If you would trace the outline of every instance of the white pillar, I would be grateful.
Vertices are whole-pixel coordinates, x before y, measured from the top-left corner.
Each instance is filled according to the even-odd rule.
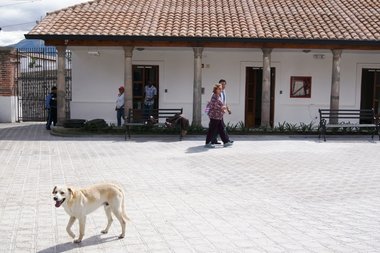
[[[202,76],[202,56],[203,48],[199,47],[195,47],[193,48],[194,54],[194,75],[193,96],[193,116],[192,125],[197,126],[201,126],[201,98]]]
[[[264,48],[262,49],[263,55],[263,70],[262,91],[262,95],[261,116],[261,125],[262,127],[266,127],[270,126],[270,98],[271,76],[270,74],[271,70],[271,55],[272,49],[268,48]]]
[[[63,124],[66,119],[66,89],[65,78],[66,68],[65,64],[66,46],[57,46],[58,57],[57,62],[57,125],[59,126],[63,126]]]
[[[332,72],[331,94],[330,97],[330,109],[333,110],[338,110],[339,108],[339,103],[340,83],[340,66],[342,50],[338,49],[333,49],[332,51],[333,55]],[[336,124],[338,121],[338,119],[330,119],[330,123]]]
[[[133,93],[132,72],[132,65],[133,47],[124,47],[125,56],[124,59],[124,86],[125,90],[124,95],[125,104],[124,108],[125,116],[126,118],[128,114],[128,110],[133,107]]]

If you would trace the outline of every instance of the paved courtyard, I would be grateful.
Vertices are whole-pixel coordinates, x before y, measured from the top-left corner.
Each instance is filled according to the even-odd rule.
[[[180,142],[176,136],[148,137],[135,137],[125,142],[122,136],[86,137],[59,137],[50,135],[40,123],[2,124],[0,130],[0,252],[203,252],[380,252],[380,141],[372,142],[369,136],[351,137],[329,137],[326,143],[318,141],[316,137],[262,136],[233,136],[235,143],[231,148],[204,149],[204,136],[189,136]],[[126,238],[119,240],[120,226],[116,218],[107,236],[99,233],[107,225],[103,207],[88,216],[84,240],[79,244],[73,244],[65,229],[69,218],[63,209],[54,207],[51,192],[56,183],[80,187],[106,181],[119,183],[126,191],[126,209],[130,220],[127,224]],[[74,223],[73,231],[78,235],[78,224]]]

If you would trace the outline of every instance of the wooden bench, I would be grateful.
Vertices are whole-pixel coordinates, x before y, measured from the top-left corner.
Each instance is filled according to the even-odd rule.
[[[166,119],[170,118],[183,113],[183,108],[178,109],[154,109],[151,111],[151,115],[148,119],[144,114],[144,109],[129,109],[128,114],[126,120],[124,124],[126,128],[125,137],[125,141],[127,138],[127,134],[129,139],[131,138],[131,128],[134,126],[159,127],[158,126],[164,127],[168,126]],[[183,134],[181,125],[179,128],[179,137],[182,141]]]
[[[369,128],[373,129],[371,138],[372,136],[372,140],[375,134],[379,135],[379,139],[380,141],[379,128],[379,124],[378,119],[375,114],[373,109],[343,109],[337,110],[323,109],[319,109],[320,120],[318,128],[319,134],[319,139],[322,134],[325,142],[326,140],[326,128],[341,128],[346,127],[365,128]],[[350,122],[349,120],[353,120],[355,122]],[[331,122],[338,122],[336,123],[329,123]]]

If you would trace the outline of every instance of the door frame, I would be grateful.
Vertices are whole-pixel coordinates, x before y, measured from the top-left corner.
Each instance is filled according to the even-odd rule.
[[[136,94],[132,94],[133,99],[132,104],[133,102],[133,107],[134,109],[141,109],[143,108],[145,88],[149,81],[152,81],[157,90],[157,97],[154,104],[154,109],[157,109],[159,106],[159,96],[160,84],[159,79],[160,75],[159,70],[160,69],[158,65],[148,64],[149,65],[143,64],[133,64],[132,67],[132,89],[134,93],[135,83],[137,83],[141,85],[140,95],[138,97]],[[156,75],[153,80],[148,80],[146,77],[146,69],[154,69],[152,68],[157,68]],[[135,77],[135,70],[138,69],[144,69],[143,72],[142,80],[140,81],[136,81],[134,77]],[[138,104],[137,108],[135,106],[135,104]]]
[[[239,95],[241,103],[243,106],[242,111],[244,119],[244,123],[245,123],[246,111],[245,104],[246,88],[246,69],[247,67],[258,68],[262,68],[263,66],[263,62],[261,61],[254,61],[250,62],[241,62],[240,67],[241,90],[241,94]],[[278,79],[280,75],[280,63],[278,62],[271,62],[271,68],[275,68],[275,74],[273,86],[271,89],[273,89],[273,102],[271,98],[270,118],[270,122],[272,127],[274,127],[275,122],[276,102],[275,104],[277,90],[278,88],[276,84],[280,83]]]
[[[160,91],[166,89],[166,88],[164,84],[164,78],[163,80],[164,74],[164,63],[161,61],[153,61],[155,60],[149,61],[141,60],[137,60],[132,62],[132,66],[144,65],[145,66],[158,66],[158,81],[159,87],[156,86],[157,90],[157,106],[161,106],[164,98],[165,93],[164,93]],[[133,89],[133,72],[132,70],[132,91]],[[132,93],[132,97],[133,99],[133,95]]]
[[[378,110],[379,106],[378,105],[376,109],[375,106],[375,96],[374,98],[376,91],[375,92],[376,86],[376,81],[380,86],[380,68],[362,68],[361,71],[361,78],[360,83],[361,81],[360,90],[360,109],[369,109],[373,108],[377,114],[378,117],[380,114],[380,110]],[[363,87],[365,85],[363,82],[363,73],[365,70],[369,72],[373,72],[374,74],[374,79],[372,82],[374,83],[368,84],[372,86],[371,87],[372,91],[370,91],[371,97],[363,97]],[[369,107],[367,106],[363,106],[363,100],[369,101],[371,105]],[[379,104],[379,101],[376,102]]]
[[[361,96],[362,90],[361,92],[362,86],[362,77],[363,69],[380,69],[380,64],[376,63],[369,64],[365,64],[359,63],[358,65],[357,63],[356,74],[356,95],[355,100],[353,104],[350,104],[350,106],[353,106],[359,109],[361,108]]]

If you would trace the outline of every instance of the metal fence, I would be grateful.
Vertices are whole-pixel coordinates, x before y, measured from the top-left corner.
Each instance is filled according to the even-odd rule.
[[[18,61],[17,68],[17,85],[18,107],[18,121],[45,121],[47,118],[47,111],[45,108],[45,99],[52,87],[57,85],[57,50],[53,47],[45,47],[43,48],[25,48],[17,50],[17,57]],[[66,88],[66,118],[70,118],[70,108],[72,80],[71,69],[71,52],[66,50],[66,58],[65,62],[66,68],[65,78]]]

